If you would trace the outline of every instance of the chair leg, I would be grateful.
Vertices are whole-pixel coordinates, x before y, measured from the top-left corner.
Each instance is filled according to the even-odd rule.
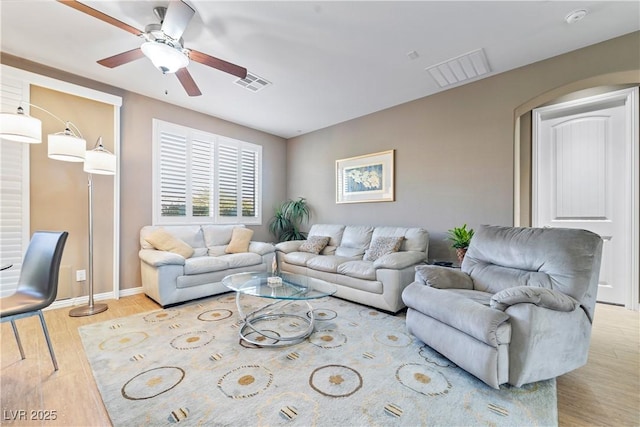
[[[10,322],[12,327],[15,338],[20,352],[21,358],[23,360],[25,359],[25,355],[24,352],[19,335],[17,328],[13,319]]]
[[[41,310],[39,310],[38,313],[42,327],[48,347],[54,367],[55,371],[59,370],[58,369],[58,366],[57,362],[51,342],[46,324],[44,318],[43,314]]]

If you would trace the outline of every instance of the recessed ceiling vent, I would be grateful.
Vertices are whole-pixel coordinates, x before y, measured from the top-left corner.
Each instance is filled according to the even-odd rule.
[[[438,84],[442,88],[468,81],[488,73],[491,71],[486,57],[482,48],[460,56],[459,56],[427,68],[426,69]]]
[[[247,72],[247,76],[243,79],[239,79],[234,82],[239,85],[252,92],[257,92],[261,90],[272,83],[265,79],[250,72]]]

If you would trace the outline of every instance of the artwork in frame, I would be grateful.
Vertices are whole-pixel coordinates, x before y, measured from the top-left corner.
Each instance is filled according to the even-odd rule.
[[[336,160],[336,203],[353,203],[394,201],[394,150],[381,152],[343,159]]]

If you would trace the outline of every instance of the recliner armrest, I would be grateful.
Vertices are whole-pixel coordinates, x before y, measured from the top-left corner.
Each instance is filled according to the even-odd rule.
[[[439,289],[474,289],[472,280],[470,276],[460,270],[448,267],[428,265],[420,265],[415,268],[416,272],[415,279],[425,285]]]
[[[161,251],[153,249],[141,249],[139,252],[139,258],[146,263],[152,266],[157,267],[164,265],[185,265],[185,258],[180,255],[171,252]]]
[[[557,311],[568,312],[575,310],[580,304],[577,300],[556,290],[546,288],[523,286],[516,286],[518,287],[508,288],[501,291],[491,297],[490,307],[503,311],[513,305],[524,303],[530,303],[540,307]]]

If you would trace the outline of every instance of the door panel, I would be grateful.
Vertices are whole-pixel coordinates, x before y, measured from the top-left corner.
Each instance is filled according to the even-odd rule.
[[[619,304],[625,303],[631,280],[630,253],[631,241],[630,222],[627,217],[631,211],[631,168],[624,166],[630,163],[626,153],[627,138],[624,133],[627,129],[624,99],[613,103],[609,101],[592,103],[563,109],[561,104],[552,108],[545,113],[545,109],[537,110],[535,168],[534,209],[533,214],[534,226],[549,227],[579,228],[592,231],[604,238],[603,255],[597,301]]]

